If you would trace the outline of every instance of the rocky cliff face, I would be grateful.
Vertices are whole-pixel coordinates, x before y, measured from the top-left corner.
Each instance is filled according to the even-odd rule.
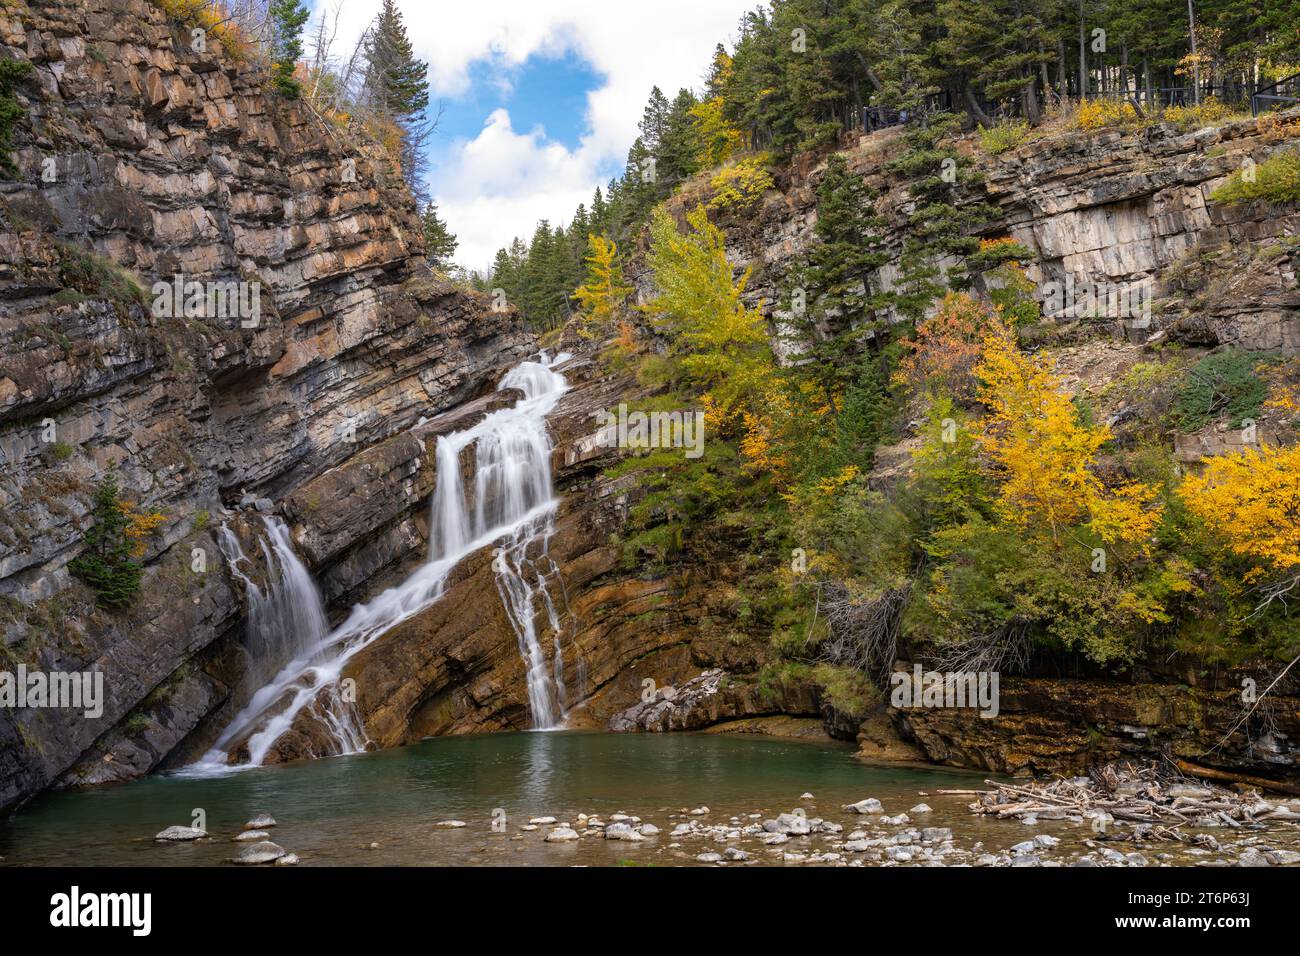
[[[889,709],[869,719],[837,712],[812,683],[766,686],[759,673],[766,657],[766,635],[737,636],[734,599],[745,574],[722,545],[710,566],[660,570],[624,565],[618,544],[630,508],[643,494],[633,475],[612,477],[622,452],[598,443],[593,413],[646,396],[633,380],[582,358],[560,367],[573,385],[551,416],[556,493],[562,498],[548,550],[563,583],[560,633],[549,631],[540,612],[541,644],[549,650],[558,642],[565,677],[564,700],[569,726],[652,731],[714,728],[789,733],[772,715],[819,718],[831,735],[858,740],[864,757],[930,761],[1006,772],[1076,770],[1097,758],[1150,755],[1169,744],[1180,757],[1196,760],[1217,743],[1216,731],[1228,725],[1241,675],[1179,662],[1186,672],[1137,673],[1118,679],[1009,678],[998,719],[984,720],[975,711]],[[1198,241],[1244,243],[1285,234],[1293,220],[1273,209],[1227,214],[1204,203],[1205,194],[1251,149],[1268,147],[1242,126],[1214,134],[1242,146],[1218,165],[1196,158],[1202,137],[1159,137],[1141,142],[1077,136],[1042,152],[1038,162],[1016,156],[1008,167],[988,162],[986,199],[998,202],[1004,217],[989,230],[1013,234],[1044,255],[1038,278],[1049,281],[1053,269],[1069,269],[1092,281],[1166,277]],[[346,673],[357,682],[359,713],[375,746],[393,746],[432,735],[526,728],[530,723],[524,664],[513,627],[503,610],[487,550],[461,563],[441,602],[401,624],[351,660]],[[299,528],[298,540],[312,563],[327,561],[336,515],[314,515],[308,502],[330,496],[326,488],[360,489],[374,520],[383,521],[397,476],[427,493],[436,475],[396,470],[392,463],[410,461],[414,438],[462,427],[482,409],[468,406],[374,447],[290,494],[283,508]],[[755,299],[774,299],[790,263],[811,237],[819,162],[795,164],[784,192],[769,194],[753,225],[729,224],[737,266],[756,265]],[[1259,348],[1284,346],[1293,330],[1294,265],[1285,257],[1271,260],[1243,294],[1224,300],[1223,339]],[[1242,770],[1287,764],[1297,729],[1282,696],[1273,734],[1220,748],[1213,761]],[[1081,381],[1110,377],[1139,350],[1125,340],[1175,328],[1182,306],[1173,295],[1148,329],[1113,324],[1115,356],[1096,361],[1080,346]],[[864,140],[848,154],[867,177],[875,179],[897,222],[907,211],[901,188],[883,174],[884,161],[898,145],[890,131]],[[1157,243],[1155,218],[1133,239],[1135,209],[1168,205],[1176,195],[1189,209]],[[321,751],[312,726],[304,724],[282,739],[272,759],[293,759]],[[331,577],[346,567],[340,562],[323,580],[328,594],[345,593],[351,584]],[[416,515],[411,540],[423,534]]]
[[[334,616],[407,573],[426,553],[435,438],[466,427],[513,395],[492,391],[503,370],[535,347],[512,317],[430,275],[422,257],[414,207],[382,150],[302,107],[267,96],[264,75],[213,47],[196,53],[186,31],[143,0],[88,0],[0,7],[0,52],[36,67],[15,137],[18,176],[0,184],[0,586],[3,665],[105,673],[105,714],[95,721],[65,710],[0,710],[0,808],[51,785],[120,780],[181,761],[205,748],[244,695],[243,586],[228,573],[213,532],[223,522],[253,554],[261,514],[282,517]],[[596,441],[593,413],[644,394],[635,381],[580,358],[561,368],[573,385],[550,417],[559,508],[548,549],[563,583],[560,633],[542,632],[544,647],[560,644],[570,725],[658,731],[732,725],[755,731],[773,714],[820,717],[835,736],[860,737],[864,754],[1011,770],[1073,769],[1093,755],[1149,754],[1171,729],[1182,754],[1194,757],[1208,746],[1238,675],[1147,675],[1106,685],[1030,678],[1009,685],[1000,722],[961,712],[887,712],[868,721],[836,712],[813,685],[763,686],[766,635],[736,640],[735,595],[744,575],[722,546],[711,566],[658,570],[624,565],[617,539],[641,490],[633,477],[610,476],[621,453]],[[1248,155],[1260,161],[1278,140],[1248,123],[1195,133],[1069,134],[981,163],[986,186],[970,195],[1000,207],[988,235],[1013,235],[1040,256],[1033,279],[1158,280],[1163,297],[1149,324],[1114,323],[1118,341],[1167,334],[1191,343],[1296,348],[1295,250],[1190,280],[1182,265],[1208,248],[1255,248],[1300,226],[1295,210],[1217,208],[1205,196]],[[441,601],[399,625],[348,662],[361,719],[375,746],[393,746],[431,735],[529,726],[524,664],[485,549],[458,566]],[[167,516],[145,548],[143,590],[128,612],[103,612],[66,568],[79,549],[95,480],[114,471],[135,506]],[[757,268],[749,293],[772,313],[791,263],[810,239],[822,157],[803,157],[746,222],[728,223],[735,263]],[[131,294],[118,269],[149,285],[176,276],[258,284],[260,317],[156,316]],[[848,161],[880,190],[897,248],[909,200],[884,167],[899,145],[888,130],[850,147]],[[1295,714],[1285,711],[1268,741],[1225,758],[1241,768],[1290,761]],[[284,736],[270,759],[291,759],[319,752],[311,727]]]
[[[964,201],[990,203],[1000,212],[981,229],[983,236],[1009,236],[1025,245],[1035,256],[1025,264],[1030,278],[1040,288],[1051,282],[1130,284],[1150,280],[1156,301],[1149,321],[1122,319],[1109,323],[1117,335],[1140,341],[1161,331],[1195,345],[1235,344],[1255,350],[1300,348],[1294,317],[1300,306],[1295,252],[1247,270],[1237,262],[1234,288],[1216,287],[1210,300],[1199,300],[1185,282],[1189,262],[1216,249],[1260,248],[1296,234],[1300,221],[1296,208],[1259,203],[1228,207],[1210,202],[1210,193],[1248,160],[1259,163],[1278,149],[1294,148],[1300,129],[1300,111],[1292,110],[1266,122],[1244,121],[1183,133],[1159,124],[1142,131],[1061,132],[1035,139],[1009,152],[990,158],[970,139],[962,144],[984,182],[965,191]],[[825,156],[798,157],[778,178],[777,187],[752,212],[723,221],[731,238],[728,255],[735,263],[754,267],[747,298],[779,322],[779,303],[789,300],[789,271],[812,239],[816,220],[816,188],[826,168]],[[902,151],[901,130],[894,128],[866,135],[841,153],[879,196],[885,243],[894,254],[876,275],[879,288],[892,289],[899,275],[897,259],[913,207],[904,183],[886,167]],[[684,213],[686,198],[675,202]]]
[[[228,577],[213,530],[255,504],[299,521],[309,557],[331,598],[343,599],[420,545],[413,523],[431,468],[418,437],[380,461],[371,446],[490,390],[501,371],[533,348],[514,317],[432,275],[425,263],[415,206],[383,149],[301,107],[267,95],[265,72],[225,54],[215,40],[196,52],[189,31],[144,0],[80,0],[0,6],[0,55],[32,63],[32,80],[20,91],[14,177],[0,183],[0,588],[3,667],[105,673],[104,715],[95,721],[68,710],[0,710],[0,808],[56,781],[94,781],[138,775],[163,762],[202,720],[228,704],[240,681],[241,594]],[[166,519],[145,547],[143,591],[128,612],[103,612],[66,569],[81,547],[93,485],[105,473],[117,474],[127,500]],[[151,285],[183,280],[241,283],[247,305],[255,288],[260,313],[155,315]],[[364,457],[370,481],[365,487],[321,480],[333,467]],[[126,283],[129,275],[149,293],[141,301]]]

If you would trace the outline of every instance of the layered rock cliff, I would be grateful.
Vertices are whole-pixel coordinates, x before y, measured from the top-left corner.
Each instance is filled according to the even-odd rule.
[[[563,367],[575,384],[552,417],[557,493],[563,498],[548,556],[558,563],[567,601],[560,634],[543,633],[543,646],[560,638],[570,725],[632,730],[762,728],[753,721],[779,714],[820,717],[832,735],[859,739],[864,756],[880,759],[921,759],[1007,772],[1079,770],[1094,760],[1162,751],[1240,769],[1287,768],[1300,730],[1290,684],[1278,687],[1268,733],[1241,732],[1226,746],[1215,746],[1236,717],[1242,679],[1264,680],[1260,665],[1234,670],[1182,658],[1122,674],[1009,678],[999,719],[945,709],[885,712],[868,720],[839,712],[816,685],[806,682],[768,686],[759,671],[770,655],[765,634],[738,622],[738,595],[747,571],[722,542],[711,562],[658,569],[625,565],[618,546],[629,509],[643,493],[634,475],[611,469],[625,452],[599,446],[592,414],[647,396],[631,378],[583,360]],[[1298,330],[1295,248],[1278,242],[1294,235],[1300,219],[1293,208],[1218,206],[1207,201],[1210,191],[1248,157],[1261,161],[1280,141],[1267,127],[1240,123],[1188,135],[1157,127],[1143,134],[1065,134],[997,160],[981,159],[985,184],[967,199],[993,203],[1001,213],[986,228],[990,235],[1011,234],[1037,254],[1030,271],[1041,284],[1073,275],[1077,281],[1152,282],[1160,297],[1149,321],[1102,320],[1057,353],[1063,373],[1082,389],[1100,387],[1139,360],[1146,341],[1171,336],[1190,346],[1231,344],[1259,350],[1293,350]],[[368,731],[380,746],[432,735],[529,726],[524,667],[511,627],[495,596],[489,556],[483,553],[460,568],[445,600],[368,648],[351,665]],[[736,268],[755,268],[750,300],[767,308],[774,324],[790,264],[810,242],[823,157],[804,157],[751,218],[724,219]],[[896,130],[865,138],[845,154],[880,192],[897,250],[909,209],[904,187],[884,167],[898,149]],[[1230,294],[1210,275],[1189,286],[1187,262],[1203,263],[1224,248],[1247,260]],[[1187,464],[1232,440],[1201,434]],[[906,448],[881,450],[880,479],[885,482]],[[282,758],[311,751],[311,740],[285,740]],[[651,292],[649,275],[632,264],[644,299]],[[887,287],[898,268],[889,263],[880,272]],[[1282,252],[1264,257],[1253,254],[1266,245]]]
[[[17,92],[24,114],[14,131],[16,173],[0,185],[0,504],[0,596],[5,667],[105,673],[104,713],[97,721],[65,709],[0,710],[0,808],[58,780],[94,781],[138,775],[161,763],[205,717],[220,711],[240,685],[242,593],[231,582],[213,533],[241,507],[302,509],[329,523],[328,545],[312,546],[311,558],[333,599],[359,588],[419,544],[411,522],[425,500],[412,475],[429,468],[418,440],[396,457],[367,463],[373,480],[394,492],[382,507],[359,505],[370,490],[321,482],[319,477],[393,435],[490,390],[500,372],[533,348],[514,318],[432,274],[424,260],[415,205],[386,152],[360,135],[267,92],[265,70],[226,54],[215,40],[196,51],[189,30],[144,0],[80,0],[0,6],[0,55],[32,64],[31,80]],[[102,611],[66,567],[79,550],[94,485],[109,472],[117,475],[126,501],[166,518],[146,544],[142,593],[125,612]],[[151,306],[153,284],[183,280],[243,283],[257,290],[260,314],[157,316]]]
[[[48,787],[125,779],[197,756],[247,695],[243,584],[229,574],[214,533],[223,523],[253,551],[262,515],[282,517],[334,617],[406,574],[426,552],[435,439],[466,427],[512,396],[493,391],[503,370],[536,348],[513,316],[431,274],[423,258],[413,204],[384,152],[358,134],[266,93],[264,73],[213,46],[196,53],[186,31],[143,0],[90,0],[0,7],[0,55],[33,63],[15,136],[17,175],[0,183],[0,502],[0,622],[4,665],[106,674],[104,716],[91,720],[66,710],[0,710],[0,808]],[[833,735],[860,738],[864,755],[932,760],[1006,771],[1074,769],[1096,756],[1153,753],[1168,738],[1188,757],[1210,748],[1242,673],[1181,663],[1108,678],[1029,677],[1008,684],[1001,721],[945,711],[844,715],[812,683],[766,684],[767,635],[740,620],[738,595],[748,570],[721,541],[711,562],[663,569],[627,565],[618,541],[641,486],[612,469],[624,453],[597,442],[593,414],[647,393],[633,378],[580,356],[560,368],[573,385],[550,416],[558,510],[548,550],[561,582],[560,633],[542,632],[541,643],[562,648],[569,725],[654,730],[763,726],[752,719],[780,715],[821,718]],[[1258,162],[1286,138],[1250,123],[1194,132],[1059,134],[997,158],[977,158],[985,182],[967,198],[998,206],[986,234],[1013,236],[1035,253],[1032,279],[1155,280],[1162,296],[1149,322],[1110,322],[1112,358],[1074,367],[1080,379],[1122,368],[1151,336],[1292,352],[1298,346],[1295,244],[1263,257],[1254,253],[1300,227],[1296,209],[1215,206],[1207,194],[1248,155]],[[529,726],[523,660],[486,549],[460,564],[441,601],[398,625],[348,662],[359,716],[374,746],[393,746],[431,735]],[[727,222],[735,265],[756,267],[748,295],[776,321],[790,265],[810,242],[824,155],[795,161],[752,214]],[[66,567],[80,549],[95,481],[114,472],[135,507],[166,516],[145,547],[143,589],[129,611],[102,611]],[[257,284],[258,319],[157,316],[130,290],[181,277]],[[900,146],[889,129],[846,148],[846,159],[881,193],[891,249],[900,247],[911,200],[885,166]],[[1300,728],[1293,696],[1282,696],[1268,740],[1229,748],[1220,761],[1238,767],[1291,766]],[[309,726],[283,736],[269,759],[292,759],[320,752]],[[1198,436],[1186,459],[1215,446],[1213,436]],[[882,450],[878,479],[890,481],[891,450]],[[886,288],[898,274],[893,262],[880,271]]]

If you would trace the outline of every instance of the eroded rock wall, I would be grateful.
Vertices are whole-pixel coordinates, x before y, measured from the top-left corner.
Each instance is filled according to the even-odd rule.
[[[1300,334],[1293,319],[1300,305],[1296,282],[1296,252],[1236,270],[1234,287],[1216,291],[1212,302],[1192,301],[1170,274],[1201,251],[1218,248],[1265,248],[1300,231],[1300,215],[1294,207],[1257,203],[1229,206],[1211,202],[1210,193],[1248,161],[1259,163],[1279,149],[1295,149],[1300,138],[1300,111],[1292,110],[1260,123],[1251,119],[1184,133],[1162,124],[1135,131],[1056,132],[997,156],[985,156],[971,136],[960,143],[984,182],[958,191],[957,202],[987,202],[999,211],[979,232],[988,237],[1011,236],[1034,253],[1025,265],[1042,298],[1052,282],[1133,287],[1148,279],[1155,302],[1149,319],[1101,316],[1099,321],[1138,341],[1163,330],[1197,345],[1235,344],[1255,350],[1300,348]],[[738,268],[754,268],[746,298],[779,322],[781,303],[790,301],[791,271],[813,238],[816,221],[816,189],[826,168],[825,156],[800,156],[777,176],[777,186],[750,213],[722,218],[729,235],[728,255]],[[887,167],[904,150],[901,128],[867,134],[842,152],[850,169],[862,175],[875,192],[884,222],[882,235],[891,259],[876,272],[877,288],[891,290],[900,276],[898,259],[914,207],[903,179]],[[649,294],[649,277],[642,275],[638,284],[644,299]],[[680,215],[691,199],[671,200]]]
[[[17,1],[0,6],[0,55],[32,63],[33,75],[18,93],[23,112],[14,134],[16,172],[0,184],[0,648],[2,666],[105,673],[105,713],[95,721],[68,710],[0,710],[0,808],[59,780],[89,782],[135,776],[168,759],[197,727],[227,706],[239,683],[243,595],[229,578],[213,534],[223,520],[256,531],[258,512],[280,508],[306,538],[303,549],[332,599],[364,592],[369,581],[424,546],[412,523],[424,505],[432,465],[418,437],[380,454],[383,441],[491,390],[500,373],[534,347],[512,314],[433,275],[425,262],[415,205],[383,148],[297,104],[268,95],[266,70],[226,52],[215,39],[196,51],[189,31],[146,0]],[[105,612],[66,569],[80,549],[95,483],[111,472],[136,510],[166,516],[145,545],[143,589],[128,611]],[[240,282],[257,289],[260,314],[155,316],[150,286],[180,274],[185,280]],[[363,455],[370,483],[339,484],[321,476]],[[123,273],[144,287],[143,303],[122,288]]]

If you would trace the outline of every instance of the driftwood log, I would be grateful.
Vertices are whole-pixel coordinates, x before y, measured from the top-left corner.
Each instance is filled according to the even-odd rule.
[[[1011,783],[986,780],[990,790],[939,790],[941,794],[977,797],[969,806],[972,812],[998,818],[1089,819],[1099,821],[1099,832],[1105,833],[1107,819],[1136,825],[1133,833],[1124,836],[1108,835],[1100,839],[1195,840],[1202,839],[1184,831],[1198,827],[1227,827],[1233,829],[1267,823],[1300,826],[1300,802],[1268,802],[1257,792],[1272,781],[1256,781],[1259,787],[1239,792],[1182,774],[1205,776],[1204,769],[1178,762],[1173,766],[1114,764],[1094,770],[1090,776]],[[1225,772],[1224,776],[1239,785],[1247,782]]]

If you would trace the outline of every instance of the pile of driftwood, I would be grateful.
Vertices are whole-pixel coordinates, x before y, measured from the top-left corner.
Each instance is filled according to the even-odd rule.
[[[1187,829],[1214,827],[1234,829],[1267,823],[1289,822],[1293,826],[1300,820],[1300,801],[1276,802],[1265,801],[1255,789],[1238,792],[1180,775],[1176,770],[1151,765],[1113,764],[1094,770],[1089,776],[1012,784],[985,781],[994,789],[940,792],[978,797],[970,806],[973,813],[1032,822],[1036,820],[1069,819],[1090,822],[1100,839],[1188,840]],[[1120,820],[1132,826],[1128,834],[1108,833],[1109,823]]]

